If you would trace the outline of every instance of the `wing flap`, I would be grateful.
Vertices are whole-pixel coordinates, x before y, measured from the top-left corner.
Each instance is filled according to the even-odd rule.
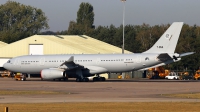
[[[109,71],[105,68],[97,66],[85,66],[85,68],[87,68],[91,74],[104,73],[108,72]]]

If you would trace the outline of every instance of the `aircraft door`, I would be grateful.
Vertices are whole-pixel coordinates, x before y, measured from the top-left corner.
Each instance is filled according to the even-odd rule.
[[[14,62],[14,65],[17,66],[21,67],[20,58],[16,58]]]
[[[41,58],[39,63],[41,67],[42,66],[45,65],[45,58]]]
[[[100,58],[97,58],[96,63],[98,66],[100,63]]]
[[[138,62],[138,64],[142,62],[142,57],[141,56],[137,56],[136,60],[135,60],[137,64]]]

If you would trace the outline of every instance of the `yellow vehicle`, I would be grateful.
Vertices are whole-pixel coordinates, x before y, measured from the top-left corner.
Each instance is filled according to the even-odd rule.
[[[170,74],[170,70],[165,69],[162,67],[158,67],[154,68],[150,68],[147,72],[147,77],[150,79],[165,79],[165,75],[166,76]]]
[[[11,77],[11,72],[10,72],[6,70],[5,71],[1,71],[0,73],[2,78],[3,77]]]
[[[124,79],[130,79],[130,76],[127,74],[126,73]],[[122,75],[118,75],[118,79],[122,79]]]
[[[200,70],[198,70],[195,72],[194,79],[196,80],[200,80]]]
[[[16,79],[14,80],[21,81],[25,81],[26,80],[26,76],[21,74],[22,73],[16,73],[14,77]]]

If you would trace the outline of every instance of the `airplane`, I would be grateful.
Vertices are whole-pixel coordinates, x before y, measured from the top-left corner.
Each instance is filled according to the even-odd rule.
[[[176,62],[181,60],[181,57],[193,54],[194,52],[183,53],[183,54],[174,53],[179,37],[183,24],[183,22],[174,22],[159,39],[150,49],[142,53],[120,54],[73,54],[51,55],[28,55],[15,57],[7,61],[3,66],[6,69],[15,73],[32,74],[40,74],[42,79],[59,79],[69,77],[77,78],[76,79],[77,82],[87,82],[89,81],[88,77],[98,75],[92,79],[94,81],[105,81],[105,77],[100,77],[99,74],[106,73],[119,73],[140,70],[145,70],[149,68],[161,66],[171,63]]]

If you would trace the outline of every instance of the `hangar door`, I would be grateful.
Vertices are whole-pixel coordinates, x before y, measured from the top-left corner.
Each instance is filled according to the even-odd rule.
[[[9,59],[7,58],[8,59],[4,58],[0,58],[0,67],[3,67],[3,64],[7,62]]]
[[[29,55],[43,55],[43,44],[30,44],[29,47]]]

